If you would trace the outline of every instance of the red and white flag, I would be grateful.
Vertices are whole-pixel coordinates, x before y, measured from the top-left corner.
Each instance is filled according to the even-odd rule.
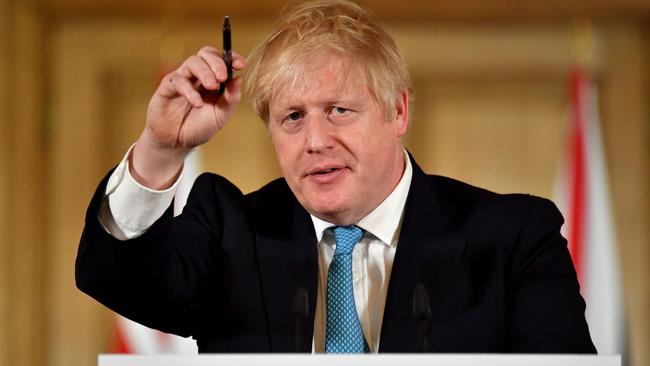
[[[571,106],[566,149],[556,187],[556,201],[566,220],[562,233],[567,238],[570,252],[576,269],[581,287],[581,292],[587,303],[586,316],[592,338],[599,354],[608,355],[624,353],[624,323],[622,299],[622,284],[619,266],[614,224],[608,186],[607,171],[598,115],[598,101],[597,88],[584,70],[576,68],[571,75],[570,88],[570,98]]]
[[[149,354],[171,353],[180,354],[197,354],[197,346],[194,340],[190,338],[186,338],[165,333],[147,327],[132,321],[117,314],[115,319],[113,344],[110,351],[114,353]],[[174,199],[174,216],[180,215],[185,205],[192,186],[195,180],[201,172],[200,151],[194,149],[186,158],[183,170],[183,175],[179,183]]]

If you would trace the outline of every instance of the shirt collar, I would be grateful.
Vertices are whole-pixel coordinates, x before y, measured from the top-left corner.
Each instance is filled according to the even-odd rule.
[[[399,237],[402,217],[412,178],[412,166],[407,152],[404,150],[405,167],[404,172],[399,182],[392,192],[374,209],[355,224],[373,235],[387,245],[395,246]],[[322,220],[315,216],[310,214],[314,227],[317,239],[317,242],[321,242],[325,230],[336,225],[326,221]]]

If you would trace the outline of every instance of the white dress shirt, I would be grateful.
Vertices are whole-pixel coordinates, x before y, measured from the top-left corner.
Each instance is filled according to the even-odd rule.
[[[378,352],[385,304],[389,281],[401,227],[402,216],[412,177],[412,166],[405,151],[405,170],[397,186],[383,202],[356,224],[365,231],[363,238],[355,246],[352,254],[353,284],[355,303],[365,338],[372,353]],[[318,242],[319,277],[315,318],[313,351],[324,352],[325,346],[327,287],[328,270],[336,246],[333,233],[326,229],[335,225],[311,215]]]
[[[378,352],[387,289],[400,232],[404,208],[412,177],[412,168],[408,154],[404,150],[405,170],[397,186],[383,202],[356,224],[366,232],[353,251],[353,282],[355,302],[365,337],[371,352]],[[150,189],[141,185],[129,174],[128,160],[132,146],[109,179],[106,189],[106,195],[100,209],[99,218],[106,231],[119,240],[131,239],[142,235],[156,220],[160,218],[171,203],[183,173],[170,188],[160,191]],[[318,287],[312,351],[317,352],[324,352],[325,346],[327,283],[328,270],[335,248],[334,236],[328,228],[336,226],[311,215],[318,243],[319,266]]]
[[[128,159],[135,145],[132,145],[129,149],[108,180],[105,193],[105,197],[101,205],[99,214],[100,222],[108,233],[118,240],[126,240],[135,238],[141,235],[157,220],[162,216],[173,200],[179,183],[182,179],[184,172],[182,172],[172,186],[164,190],[153,190],[138,183],[131,175],[128,168]],[[175,217],[181,212],[174,212]]]

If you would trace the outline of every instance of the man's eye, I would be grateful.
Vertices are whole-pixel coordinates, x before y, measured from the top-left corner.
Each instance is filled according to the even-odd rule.
[[[335,114],[344,114],[350,111],[351,110],[342,107],[336,106],[335,105],[332,109],[332,112]]]
[[[285,121],[292,122],[294,122],[300,120],[301,117],[302,119],[302,115],[301,113],[296,111],[289,114],[285,119]]]

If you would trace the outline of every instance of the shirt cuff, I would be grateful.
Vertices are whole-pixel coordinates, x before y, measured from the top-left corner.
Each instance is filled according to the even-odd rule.
[[[112,236],[119,240],[126,240],[135,238],[143,234],[157,220],[161,217],[170,205],[173,199],[179,183],[183,175],[183,170],[171,187],[163,190],[156,190],[148,188],[138,183],[130,174],[128,159],[135,145],[132,145],[110,177],[107,183],[104,199],[100,208],[99,219],[105,230]]]

